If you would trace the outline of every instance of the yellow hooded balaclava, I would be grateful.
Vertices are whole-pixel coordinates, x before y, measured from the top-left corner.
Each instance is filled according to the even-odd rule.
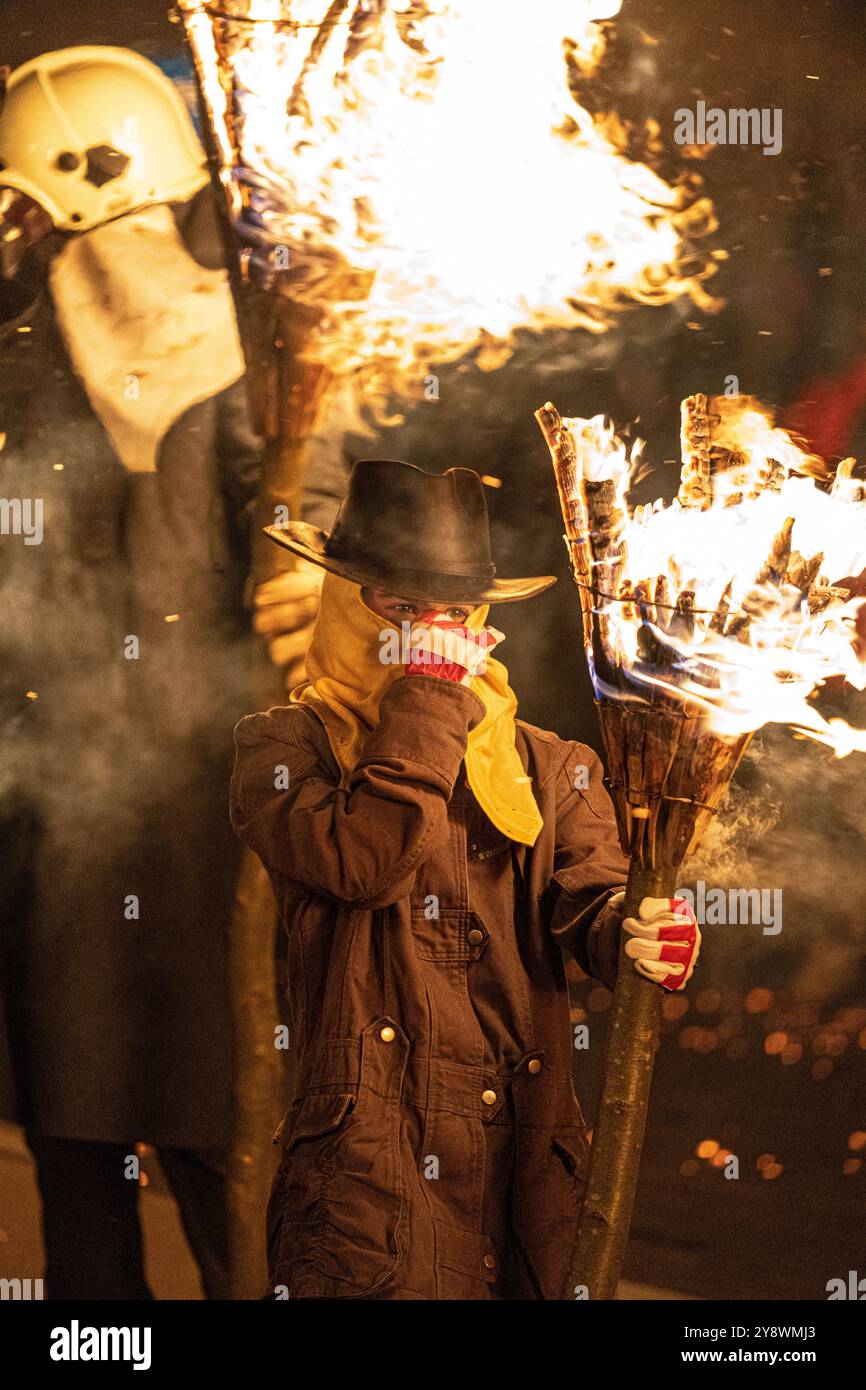
[[[403,676],[403,665],[380,661],[381,631],[398,626],[374,613],[361,598],[361,585],[326,571],[321,596],[321,604],[305,663],[310,678],[290,692],[290,702],[310,704],[323,721],[335,757],[341,769],[341,786],[346,787],[370,731],[378,723],[380,702],[394,681]],[[516,696],[509,686],[506,666],[489,656],[486,672],[473,678],[470,688],[484,703],[486,717],[469,733],[465,761],[468,783],[482,810],[502,833],[518,842],[533,846],[543,822],[515,743]],[[466,621],[470,630],[479,631],[486,623],[490,605],[476,607]]]

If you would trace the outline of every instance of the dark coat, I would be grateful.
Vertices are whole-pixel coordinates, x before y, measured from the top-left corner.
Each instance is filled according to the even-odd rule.
[[[42,544],[27,547],[20,536],[0,537],[0,668],[3,674],[0,762],[0,981],[11,1063],[0,1054],[6,1113],[47,1135],[116,1142],[143,1140],[172,1146],[225,1146],[231,1137],[232,1045],[227,979],[228,924],[241,848],[227,823],[226,789],[231,767],[231,729],[244,710],[278,697],[279,682],[251,633],[242,593],[249,569],[251,504],[259,482],[261,447],[249,424],[243,381],[186,412],[163,438],[156,473],[131,474],[123,467],[71,371],[47,295],[30,333],[3,345],[0,426],[9,433],[3,464],[3,495],[44,499],[45,533]],[[127,638],[139,639],[139,659],[126,660]]]
[[[285,1287],[289,1297],[418,1298],[422,1299],[559,1298],[584,1193],[589,1149],[586,1126],[572,1084],[572,1036],[562,948],[571,951],[586,972],[613,988],[616,976],[620,918],[607,900],[625,882],[626,870],[598,758],[589,748],[517,721],[517,745],[545,823],[532,849],[505,838],[484,815],[466,783],[463,764],[468,732],[483,716],[482,702],[468,689],[434,677],[413,675],[391,685],[347,790],[339,790],[339,773],[322,723],[306,705],[279,708],[240,721],[231,802],[233,824],[270,872],[288,938],[293,1102],[276,1136],[283,1151],[268,1212],[271,1285]],[[589,768],[589,787],[576,791],[578,765]],[[275,790],[280,767],[288,770],[288,790]]]

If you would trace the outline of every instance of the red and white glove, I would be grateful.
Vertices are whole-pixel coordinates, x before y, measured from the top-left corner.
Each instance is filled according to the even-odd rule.
[[[489,652],[504,639],[504,633],[488,626],[475,632],[463,624],[447,620],[433,609],[420,615],[410,628],[411,657],[405,668],[405,675],[425,675],[438,677],[469,686],[476,675],[485,673]]]
[[[669,991],[682,990],[691,976],[700,950],[701,934],[692,909],[683,898],[646,898],[640,902],[638,918],[624,918],[622,928],[630,937],[625,946],[625,951],[633,960],[637,971]],[[611,899],[611,903],[621,902],[625,894],[620,894]]]

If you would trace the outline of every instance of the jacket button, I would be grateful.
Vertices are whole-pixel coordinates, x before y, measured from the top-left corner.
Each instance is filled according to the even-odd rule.
[[[468,932],[467,939],[472,946],[481,944],[484,938],[483,932],[480,929],[474,928]]]
[[[484,1265],[487,1269],[491,1270],[495,1268],[497,1262],[495,1256],[489,1253],[484,1255],[483,1260]]]
[[[496,1092],[492,1090],[485,1090],[482,1094],[481,1098],[484,1104],[491,1106],[495,1104],[498,1098]]]
[[[532,1074],[538,1074],[542,1069],[542,1060],[535,1058],[528,1062],[528,1071]]]
[[[389,1026],[383,1026],[380,1031],[380,1037],[383,1042],[388,1043],[392,1042],[396,1036],[393,1028]]]

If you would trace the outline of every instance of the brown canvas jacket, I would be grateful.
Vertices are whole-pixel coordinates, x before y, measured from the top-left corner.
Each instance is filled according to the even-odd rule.
[[[545,823],[532,849],[505,838],[482,812],[466,783],[463,764],[468,732],[483,718],[483,704],[469,689],[435,677],[412,675],[391,686],[346,791],[323,725],[307,705],[280,707],[242,719],[235,732],[237,754],[231,793],[232,823],[269,869],[287,935],[293,1102],[276,1135],[283,1150],[268,1210],[269,1277],[280,1296],[427,1299],[560,1298],[585,1187],[589,1148],[586,1127],[572,1084],[572,1034],[562,948],[571,951],[585,972],[612,988],[616,977],[620,919],[606,901],[627,876],[599,760],[589,748],[517,721],[517,745]]]

